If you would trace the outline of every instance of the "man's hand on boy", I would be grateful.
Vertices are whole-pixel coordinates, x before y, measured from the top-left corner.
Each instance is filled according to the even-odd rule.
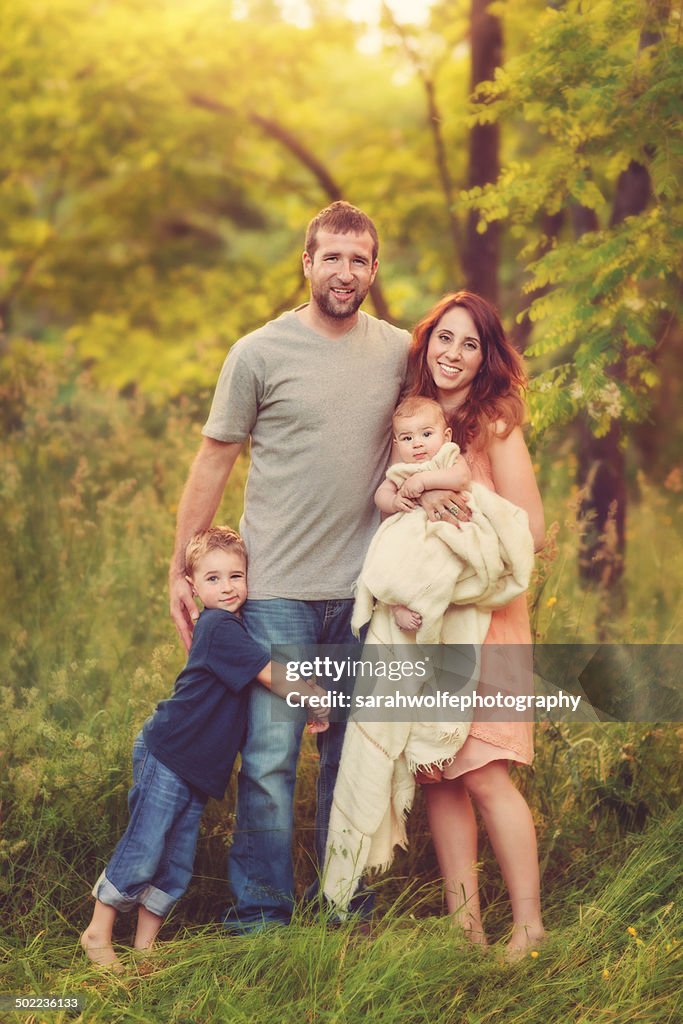
[[[170,613],[180,637],[188,652],[192,641],[192,631],[199,616],[199,612],[191,588],[184,575],[173,573],[169,578],[170,604]]]

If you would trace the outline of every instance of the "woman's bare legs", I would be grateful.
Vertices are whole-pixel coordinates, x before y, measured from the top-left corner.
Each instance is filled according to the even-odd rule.
[[[507,947],[509,956],[513,958],[539,942],[545,935],[541,917],[539,865],[535,829],[531,813],[526,801],[510,778],[506,761],[496,759],[462,777],[469,794],[475,801],[480,812],[510,896],[513,921],[513,932]]]
[[[458,779],[423,786],[423,793],[426,803],[428,818],[439,865],[444,879],[447,906],[455,924],[462,928],[466,937],[475,944],[487,945],[481,918],[478,884],[477,859],[477,826],[471,802],[462,780]]]
[[[112,942],[112,933],[117,914],[116,908],[96,900],[91,921],[81,936],[80,942],[88,958],[95,963],[110,968],[119,974],[123,969],[115,953]]]
[[[136,950],[146,950],[151,949],[158,933],[165,919],[153,913],[141,905],[138,908],[138,913],[137,924],[133,948]]]
[[[506,760],[497,760],[465,774],[461,778],[423,787],[430,826],[440,867],[445,881],[448,908],[472,942],[486,942],[480,915],[477,875],[477,828],[470,797],[474,799],[480,812],[510,895],[513,919],[513,933],[507,948],[509,957],[519,956],[544,937],[540,903],[540,881],[535,830],[530,810],[524,798],[510,778]]]

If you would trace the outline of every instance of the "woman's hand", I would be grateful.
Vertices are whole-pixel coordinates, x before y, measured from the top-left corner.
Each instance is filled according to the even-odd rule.
[[[424,491],[419,500],[429,520],[433,522],[443,521],[451,523],[459,528],[461,524],[471,519],[471,512],[467,504],[469,493],[464,491],[457,492],[450,490],[435,490]]]

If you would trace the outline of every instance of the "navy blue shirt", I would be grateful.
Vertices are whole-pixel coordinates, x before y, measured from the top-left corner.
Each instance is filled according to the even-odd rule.
[[[172,696],[161,702],[143,727],[144,741],[150,751],[160,762],[202,793],[217,798],[223,797],[246,727],[249,684],[271,659],[269,653],[249,636],[241,620],[233,613],[220,609],[205,609],[197,619],[187,663],[177,678]]]

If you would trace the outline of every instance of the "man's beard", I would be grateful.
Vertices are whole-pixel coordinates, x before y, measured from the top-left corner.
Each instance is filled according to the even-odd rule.
[[[334,304],[335,301],[328,287],[324,288],[312,287],[312,295],[315,300],[318,307],[323,314],[334,319],[345,319],[355,314],[368,294],[368,288],[363,291],[356,291],[352,300],[341,308]]]

